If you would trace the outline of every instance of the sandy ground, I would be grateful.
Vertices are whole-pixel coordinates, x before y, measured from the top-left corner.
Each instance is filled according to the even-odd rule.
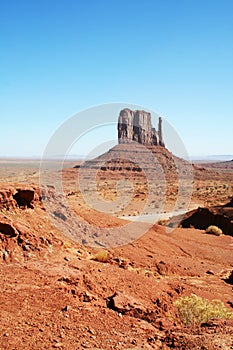
[[[179,318],[174,303],[179,298],[193,293],[209,300],[218,299],[222,301],[229,311],[233,311],[232,284],[228,281],[233,269],[233,237],[224,235],[219,237],[206,234],[201,230],[177,228],[168,234],[164,226],[154,225],[142,236],[126,245],[105,249],[108,254],[103,263],[92,259],[101,248],[92,248],[71,239],[60,230],[55,227],[42,202],[35,201],[33,208],[0,208],[0,222],[10,222],[18,233],[12,236],[1,231],[1,259],[0,263],[1,275],[0,285],[1,297],[0,349],[96,349],[211,349],[233,349],[233,320],[214,320],[201,327],[185,327]],[[226,203],[233,195],[232,184],[233,168],[230,162],[218,167],[214,166],[195,165],[194,191],[192,196],[191,205]],[[63,174],[64,194],[70,206],[79,218],[80,230],[84,229],[86,222],[96,229],[92,234],[97,234],[102,227],[123,227],[127,221],[91,208],[87,205],[77,186],[77,169],[72,169],[72,162],[66,164]],[[20,162],[1,160],[0,165],[1,188],[6,192],[7,188],[17,189],[23,186],[30,188],[38,186],[38,162]],[[144,184],[140,184],[132,204],[125,210],[124,215],[135,216],[145,195]],[[101,195],[114,199],[114,185],[111,173],[99,182]],[[168,209],[173,206],[176,195],[176,184],[168,183],[169,196]],[[108,186],[103,187],[104,181],[108,181]]]

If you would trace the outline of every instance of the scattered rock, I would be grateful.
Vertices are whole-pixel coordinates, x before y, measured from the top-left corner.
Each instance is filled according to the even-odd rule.
[[[70,310],[70,306],[68,305],[66,305],[63,309],[62,307],[62,311],[66,312]]]
[[[232,320],[216,319],[212,319],[208,321],[207,322],[202,324],[201,327],[214,328],[223,328],[228,326],[233,327],[233,318]],[[233,332],[233,329],[232,330]]]
[[[168,330],[172,328],[173,326],[174,328],[174,322],[171,321],[167,318],[163,317],[162,319],[162,317],[157,319],[156,320],[153,324],[154,326],[160,330]]]
[[[68,220],[67,219],[66,215],[65,215],[59,211],[54,211],[53,213],[55,217],[59,218],[64,221]]]
[[[83,302],[91,302],[93,300],[97,300],[96,296],[92,294],[87,291],[85,291],[82,296],[83,296]]]
[[[58,342],[51,347],[55,348],[59,348],[63,347],[63,344]]]
[[[165,263],[166,262],[160,261],[156,266],[158,274],[161,275],[167,275],[169,270],[169,266]]]
[[[113,295],[107,298],[107,307],[122,314],[124,314],[129,313],[133,311],[137,314],[137,313],[141,313],[141,314],[146,312],[146,308],[143,306],[141,302],[131,296],[129,296],[120,291],[116,291]]]
[[[168,310],[168,303],[165,298],[157,298],[154,302],[154,303],[157,307],[158,308],[164,312],[166,313]]]
[[[225,282],[229,284],[233,285],[233,270],[232,270],[228,278],[224,279]]]

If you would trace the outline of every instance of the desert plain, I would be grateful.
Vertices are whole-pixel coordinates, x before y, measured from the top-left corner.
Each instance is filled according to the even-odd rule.
[[[233,320],[222,317],[197,324],[184,324],[175,305],[176,300],[193,294],[210,301],[218,298],[229,312],[233,312],[233,239],[231,234],[213,235],[192,226],[183,229],[181,223],[168,232],[169,220],[165,213],[172,213],[178,193],[178,179],[174,177],[174,172],[165,171],[166,175],[165,200],[162,218],[145,229],[142,235],[124,244],[108,241],[107,247],[100,239],[103,230],[115,228],[119,230],[140,214],[148,193],[148,184],[145,176],[129,167],[125,173],[113,167],[101,168],[96,172],[96,190],[100,197],[111,203],[117,197],[117,183],[124,175],[132,185],[132,199],[125,208],[118,207],[117,214],[96,210],[86,199],[92,197],[92,189],[89,171],[85,178],[90,187],[86,186],[87,198],[79,188],[78,178],[82,163],[78,161],[66,161],[63,165],[61,175],[54,171],[51,184],[45,188],[40,185],[40,160],[2,159],[0,163],[0,263],[1,275],[0,284],[1,292],[0,349],[14,350],[45,349],[100,349],[106,350],[115,349],[233,349]],[[223,162],[190,164],[193,172],[191,196],[186,211],[201,207],[224,206],[233,199],[233,161]],[[69,209],[78,220],[74,231],[81,235],[77,238],[71,228],[65,230],[70,215],[62,205],[64,198]],[[161,203],[156,183],[154,197],[144,215]],[[53,183],[58,175],[62,178],[63,196],[61,201]],[[165,148],[157,148],[163,157],[170,158]],[[58,220],[58,225],[51,219],[51,215]],[[139,219],[137,226],[144,225]],[[52,201],[46,204],[49,195]]]

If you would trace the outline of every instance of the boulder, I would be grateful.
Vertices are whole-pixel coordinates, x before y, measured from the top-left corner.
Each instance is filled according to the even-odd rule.
[[[116,291],[113,295],[107,298],[107,307],[122,314],[132,314],[132,310],[133,312],[134,313],[138,313],[142,314],[146,312],[146,309],[140,301],[131,296],[129,296],[120,291]]]

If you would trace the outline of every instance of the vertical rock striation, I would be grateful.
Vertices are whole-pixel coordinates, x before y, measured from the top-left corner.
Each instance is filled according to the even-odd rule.
[[[165,147],[162,131],[162,118],[159,118],[158,131],[152,127],[151,118],[151,114],[145,111],[141,110],[132,111],[132,110],[126,108],[121,111],[118,120],[118,141],[121,145],[121,143],[129,143],[133,141],[137,142],[144,145],[152,145]]]

